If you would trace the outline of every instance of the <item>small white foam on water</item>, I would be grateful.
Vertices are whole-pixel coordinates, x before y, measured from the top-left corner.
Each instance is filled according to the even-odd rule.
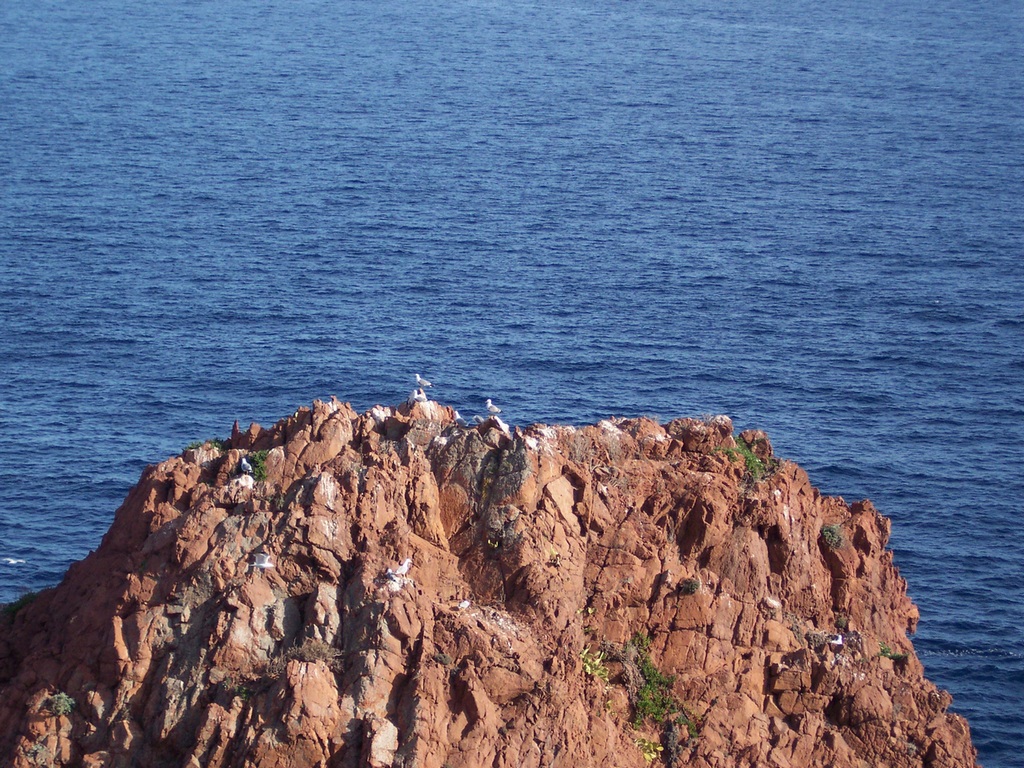
[[[985,657],[1009,659],[1024,659],[1024,654],[1008,649],[982,648],[958,648],[960,649],[936,650],[918,650],[918,656],[925,658],[931,656],[966,657]]]

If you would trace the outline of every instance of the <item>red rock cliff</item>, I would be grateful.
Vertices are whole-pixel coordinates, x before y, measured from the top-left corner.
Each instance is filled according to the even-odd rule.
[[[356,414],[347,404],[318,402],[269,429],[235,430],[227,448],[208,444],[145,470],[97,551],[71,568],[62,584],[0,619],[0,764],[12,766],[422,766],[644,766],[648,758],[672,766],[973,766],[975,754],[965,720],[946,711],[951,698],[926,680],[908,637],[918,617],[885,547],[890,525],[870,504],[820,496],[799,466],[774,460],[764,433],[747,432],[738,448],[730,420],[615,420],[584,428],[535,426],[509,434],[492,421],[471,430],[454,426],[452,411],[432,402]],[[264,450],[266,479],[237,475],[239,459],[249,455],[260,477]]]

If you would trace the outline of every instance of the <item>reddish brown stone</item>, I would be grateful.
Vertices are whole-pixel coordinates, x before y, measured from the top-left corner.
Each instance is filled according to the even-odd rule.
[[[227,453],[206,445],[147,469],[120,509],[99,550],[71,568],[63,583],[0,622],[0,764],[117,768],[135,765],[306,766],[645,766],[635,739],[667,740],[653,721],[633,731],[626,643],[640,632],[651,639],[650,654],[700,732],[693,742],[681,728],[662,758],[696,766],[920,766],[972,767],[975,755],[966,721],[946,711],[951,699],[928,682],[906,636],[918,617],[885,547],[890,525],[867,501],[852,505],[819,495],[798,466],[775,462],[766,434],[747,431],[743,439],[774,471],[755,481],[729,452],[736,444],[729,419],[609,420],[584,428],[536,426],[507,435],[493,419],[473,430],[454,426],[452,409],[430,402],[375,409],[361,416],[334,400],[315,403],[269,429],[235,426]],[[268,449],[266,481],[237,476],[240,456]],[[604,653],[609,681],[585,674],[580,652]],[[819,532],[826,523],[842,526],[843,546],[826,547]],[[71,696],[76,707],[57,715],[47,702],[58,692]],[[877,656],[882,644],[909,657],[896,663]],[[257,553],[268,557],[273,568],[255,568]],[[828,636],[841,631],[844,645],[830,645]]]

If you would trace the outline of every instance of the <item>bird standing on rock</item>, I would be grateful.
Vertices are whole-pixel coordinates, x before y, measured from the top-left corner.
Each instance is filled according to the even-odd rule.
[[[486,401],[486,405],[488,412],[492,415],[496,415],[501,413],[501,409],[493,404],[489,397]]]
[[[415,377],[418,387],[422,388],[431,387],[433,386],[431,382],[421,377],[419,373],[415,373]]]
[[[253,473],[253,467],[244,455],[240,460],[239,466],[240,470],[243,474],[250,475]]]
[[[388,568],[386,572],[387,575],[401,577],[406,575],[410,570],[412,563],[412,559],[407,557],[398,568],[394,569]]]

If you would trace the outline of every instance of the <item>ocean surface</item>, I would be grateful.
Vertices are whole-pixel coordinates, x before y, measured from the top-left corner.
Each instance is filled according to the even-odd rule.
[[[373,0],[152,0],[147,3],[4,0],[0,19],[0,602],[59,582],[68,565],[94,549],[141,470],[199,439],[228,435],[233,422],[270,424],[315,399],[336,395],[361,410],[405,399],[418,372],[435,382],[434,396],[472,416],[491,396],[514,424],[593,421],[608,416],[730,414],[739,428],[765,428],[780,455],[801,463],[824,493],[871,499],[893,522],[892,549],[923,616],[914,643],[930,678],[953,693],[987,768],[1019,766],[1024,745],[1024,288],[1024,8],[1018,0],[671,1],[667,0]]]

